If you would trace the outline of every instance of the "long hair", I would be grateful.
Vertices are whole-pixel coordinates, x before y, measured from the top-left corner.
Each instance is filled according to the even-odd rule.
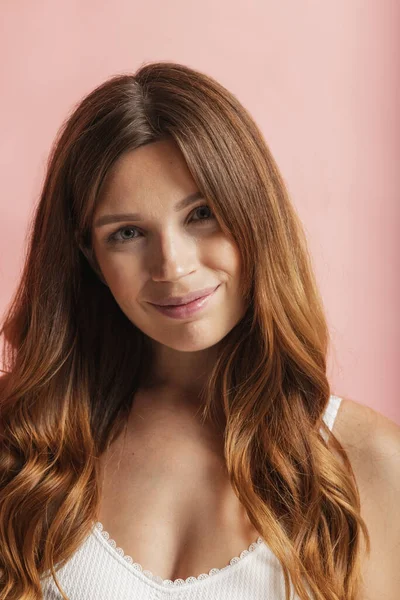
[[[144,334],[127,318],[100,277],[92,247],[91,220],[101,188],[109,169],[124,152],[164,139],[173,140],[180,149],[193,178],[225,230],[238,245],[243,267],[242,293],[247,302],[246,314],[221,342],[221,350],[203,392],[202,419],[216,419],[220,410],[224,416],[224,454],[231,484],[253,524],[282,564],[287,600],[291,583],[301,600],[308,599],[310,591],[316,600],[355,600],[361,581],[361,532],[369,544],[368,530],[361,516],[358,489],[346,451],[321,419],[331,394],[325,367],[330,336],[301,222],[291,202],[283,179],[257,124],[235,96],[209,76],[179,63],[160,62],[144,64],[134,73],[117,74],[101,84],[76,105],[59,130],[49,156],[46,173],[28,239],[26,258],[20,280],[2,323],[4,375],[1,380],[0,429],[0,600],[39,600],[43,574],[52,575],[64,599],[68,600],[57,579],[57,572],[84,541],[97,518],[99,503],[99,457],[122,431],[146,364],[147,348]]]

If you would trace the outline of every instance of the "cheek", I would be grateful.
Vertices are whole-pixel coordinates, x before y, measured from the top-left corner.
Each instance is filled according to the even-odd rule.
[[[234,241],[222,235],[215,243],[210,246],[209,249],[214,257],[215,260],[218,264],[218,268],[226,273],[230,279],[240,278],[241,270],[241,257],[239,249]]]
[[[103,258],[99,257],[99,263],[103,274],[112,293],[118,301],[128,298],[135,298],[143,284],[143,274],[136,264],[134,260],[130,259],[123,253],[115,253]]]

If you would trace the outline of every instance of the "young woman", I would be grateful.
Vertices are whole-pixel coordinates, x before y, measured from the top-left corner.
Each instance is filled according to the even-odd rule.
[[[399,596],[399,519],[396,505],[399,489],[399,428],[386,418],[356,402],[331,394],[325,366],[330,337],[303,230],[275,161],[254,121],[235,97],[213,79],[183,65],[165,62],[144,65],[134,74],[116,75],[89,94],[71,113],[56,139],[32,227],[26,261],[17,292],[3,322],[5,374],[1,381],[0,532],[0,600],[106,600],[150,599],[215,600],[313,598],[320,600],[393,600]]]

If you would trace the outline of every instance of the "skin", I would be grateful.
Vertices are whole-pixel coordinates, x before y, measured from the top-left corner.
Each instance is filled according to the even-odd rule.
[[[120,212],[141,212],[144,221],[126,221],[93,228],[93,246],[97,263],[96,268],[123,311],[149,338],[153,351],[151,380],[137,393],[124,438],[119,438],[112,446],[109,455],[101,457],[102,479],[102,499],[98,518],[121,547],[145,568],[165,578],[184,578],[224,566],[258,537],[232,489],[224,465],[221,435],[198,420],[198,393],[218,352],[219,343],[240,320],[246,309],[239,294],[241,267],[238,248],[214,219],[203,225],[190,219],[203,219],[203,210],[194,210],[208,203],[202,199],[178,213],[173,210],[174,204],[197,189],[179,149],[171,142],[163,141],[139,148],[121,157],[108,178],[94,216],[94,224],[100,216]],[[338,412],[333,431],[347,451],[360,492],[361,510],[371,536],[371,556],[362,558],[364,584],[358,600],[396,600],[400,590],[400,523],[398,506],[400,495],[400,428],[381,414],[345,397]],[[180,295],[218,283],[222,284],[208,308],[185,320],[172,320],[145,303],[165,295]],[[125,228],[116,237],[139,238],[111,246],[105,239],[119,227]],[[126,230],[137,226],[138,232]]]
[[[362,544],[362,570],[364,582],[357,600],[395,600],[399,599],[400,581],[400,513],[399,509],[400,493],[400,426],[373,409],[344,397],[335,421],[333,432],[345,448],[352,466],[360,494],[361,514],[365,521],[370,534],[371,554],[367,556],[364,544]]]
[[[163,141],[144,146],[127,153],[118,160],[107,180],[93,218],[94,225],[99,217],[113,213],[139,212],[143,217],[142,221],[127,220],[94,228],[92,241],[96,259],[105,280],[122,311],[150,340],[153,351],[151,386],[184,393],[192,398],[203,383],[218,352],[218,344],[241,319],[246,308],[239,293],[241,266],[239,251],[234,241],[223,232],[216,217],[206,220],[206,216],[213,216],[211,209],[199,208],[207,205],[206,199],[200,198],[192,205],[178,212],[174,211],[174,204],[198,189],[177,146],[171,141]],[[176,320],[162,314],[147,303],[165,296],[179,296],[221,283],[207,308],[188,318]],[[117,229],[125,228],[115,235],[119,243],[111,244],[105,240]]]

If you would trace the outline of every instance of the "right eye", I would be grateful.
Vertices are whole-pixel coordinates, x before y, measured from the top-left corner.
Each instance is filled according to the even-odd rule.
[[[118,238],[117,235],[121,232],[134,231],[132,232],[138,231],[136,227],[130,226],[125,226],[119,228],[108,236],[107,239],[107,243],[112,244],[120,243],[124,243],[137,239],[137,237],[131,237],[126,239],[124,238]]]

